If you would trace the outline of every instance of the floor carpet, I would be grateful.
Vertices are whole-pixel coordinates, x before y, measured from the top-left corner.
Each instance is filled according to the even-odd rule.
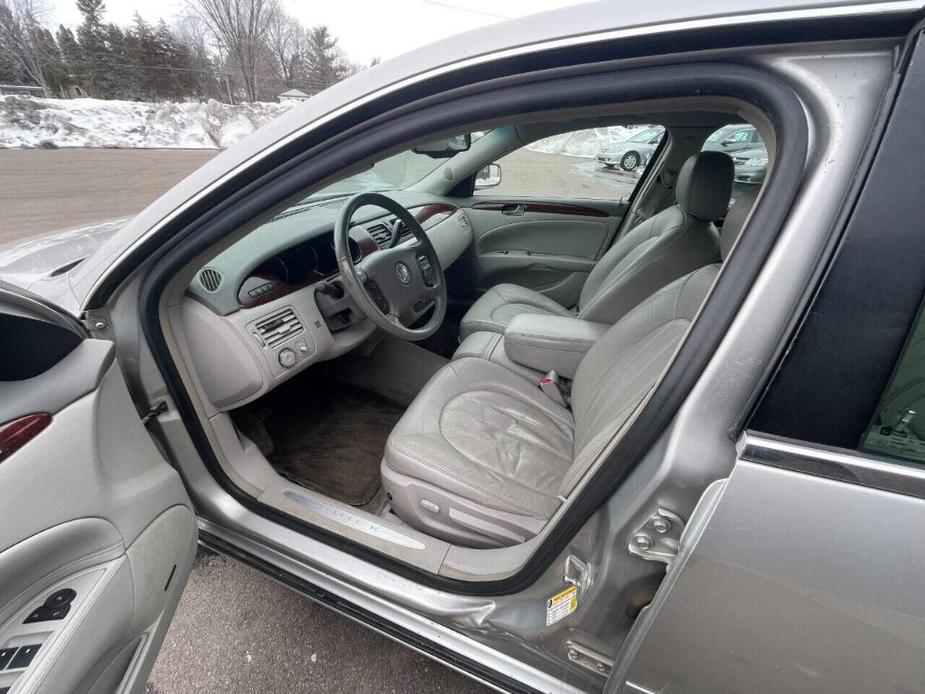
[[[275,393],[268,402],[270,413],[262,417],[273,444],[273,450],[267,458],[280,474],[301,485],[354,506],[360,506],[372,500],[381,484],[380,465],[387,437],[403,412],[402,407],[378,395],[351,386],[325,381],[300,379]]]

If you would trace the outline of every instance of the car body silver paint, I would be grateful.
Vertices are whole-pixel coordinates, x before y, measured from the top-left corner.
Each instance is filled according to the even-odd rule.
[[[278,148],[343,114],[394,91],[449,72],[510,57],[604,41],[696,29],[825,17],[846,17],[911,11],[923,7],[922,0],[897,0],[881,3],[832,1],[809,4],[802,0],[739,0],[735,2],[712,0],[683,8],[690,14],[680,17],[677,4],[652,3],[635,6],[629,17],[622,5],[604,0],[536,15],[510,22],[508,31],[498,25],[467,32],[389,60],[336,85],[307,100],[204,165],[151,204],[70,275],[70,296],[57,296],[64,309],[79,313],[92,293],[131,251],[202,197],[248,167],[271,157]],[[32,290],[43,293],[40,282]]]
[[[925,603],[918,578],[925,570],[925,547],[918,539],[925,522],[925,500],[918,498],[739,460],[709,516],[708,522],[676,566],[643,622],[650,626],[629,653],[632,662],[608,686],[610,692],[669,691],[681,694],[718,691],[838,694],[849,692],[906,693],[925,689]]]
[[[36,282],[49,279],[52,273],[69,264],[86,258],[95,253],[104,242],[124,227],[131,218],[120,218],[93,223],[76,228],[30,237],[26,239],[0,245],[0,278],[22,287],[28,289]]]
[[[541,692],[553,692],[564,694],[576,694],[589,691],[586,685],[568,683],[526,663],[522,660],[502,653],[490,646],[407,609],[400,600],[389,598],[325,569],[324,561],[312,566],[284,551],[269,548],[265,543],[248,535],[238,534],[225,527],[200,519],[200,531],[209,534],[283,570],[292,575],[423,638],[447,648],[464,658],[478,662]],[[278,537],[279,545],[293,547],[314,547],[328,560],[334,552],[341,555],[335,563],[346,570],[351,568],[364,574],[367,578],[388,580],[394,589],[407,593],[425,593],[429,590],[409,581],[394,582],[395,576],[383,570],[371,571],[366,563],[308,538],[301,534],[264,520],[266,526],[263,530]],[[482,598],[482,603],[491,604],[491,598]],[[453,609],[453,605],[445,605],[446,609]],[[440,660],[456,669],[460,668]],[[460,670],[471,676],[470,672]]]
[[[849,45],[806,49],[748,50],[735,53],[740,60],[769,69],[788,81],[803,99],[811,122],[826,125],[813,139],[806,182],[777,244],[751,294],[708,368],[673,424],[638,469],[535,584],[518,595],[486,597],[460,595],[424,587],[300,533],[286,529],[244,508],[216,483],[192,449],[173,449],[202,516],[218,521],[232,537],[248,536],[250,551],[269,563],[329,581],[367,597],[365,607],[386,617],[398,608],[410,623],[419,618],[424,628],[433,621],[449,629],[442,642],[460,648],[473,641],[488,648],[476,652],[479,662],[519,680],[527,669],[534,681],[554,682],[565,673],[554,668],[548,654],[565,658],[565,642],[574,630],[606,637],[615,652],[629,626],[613,626],[619,605],[613,598],[626,582],[650,580],[654,565],[625,553],[625,534],[660,504],[687,519],[705,485],[728,474],[736,454],[727,433],[767,370],[817,268],[817,260],[826,248],[831,222],[837,217],[891,76],[893,43],[876,41],[859,53]],[[567,629],[553,632],[532,625],[546,598],[562,589],[565,559],[572,553],[594,556],[598,577]],[[172,421],[171,446],[186,437],[182,422]],[[595,690],[594,677],[576,686]],[[504,551],[532,551],[533,544]],[[848,83],[842,74],[855,75]]]
[[[742,417],[784,345],[784,341],[809,298],[815,281],[825,264],[819,262],[833,247],[832,229],[843,212],[844,195],[855,182],[856,161],[871,137],[870,123],[878,116],[878,109],[889,104],[882,91],[891,78],[892,54],[886,46],[877,58],[873,51],[866,56],[839,56],[837,49],[828,55],[836,62],[826,66],[824,57],[783,58],[775,64],[778,71],[799,79],[800,91],[816,127],[809,159],[811,171],[771,254],[750,293],[710,363],[671,426],[625,486],[630,498],[620,489],[609,504],[614,513],[626,512],[638,503],[638,515],[658,502],[688,518],[697,501],[697,495],[707,482],[728,476],[737,455],[729,433]],[[840,70],[858,68],[869,80],[855,96],[854,106],[864,106],[864,113],[843,107],[837,88]],[[636,639],[644,624],[640,621],[629,638]],[[824,122],[833,125],[828,131],[821,127]]]
[[[744,460],[780,467],[819,476],[897,493],[925,498],[925,468],[915,463],[905,463],[880,457],[873,453],[806,445],[800,442],[752,433],[748,433],[744,440],[740,457]]]

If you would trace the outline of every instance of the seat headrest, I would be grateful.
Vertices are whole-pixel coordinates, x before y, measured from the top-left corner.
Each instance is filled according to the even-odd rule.
[[[760,185],[751,185],[738,196],[727,215],[721,230],[720,239],[720,250],[722,259],[725,260],[735,243],[753,207],[761,187]]]
[[[686,213],[706,221],[715,221],[722,218],[727,212],[734,174],[733,160],[726,153],[711,151],[704,151],[691,156],[685,162],[678,176],[676,188],[677,205]]]

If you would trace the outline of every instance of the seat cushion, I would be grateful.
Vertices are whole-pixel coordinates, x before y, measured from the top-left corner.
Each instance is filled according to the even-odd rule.
[[[512,318],[521,313],[526,313],[571,316],[573,312],[547,297],[531,289],[511,284],[500,284],[491,288],[476,301],[463,318],[460,325],[460,338],[464,339],[474,332],[483,331],[503,333]]]
[[[464,358],[449,363],[434,375],[396,425],[386,444],[383,467],[428,483],[487,508],[534,518],[548,519],[559,505],[557,494],[564,476],[572,462],[574,421],[569,410],[550,399],[535,384],[497,364],[477,358]]]

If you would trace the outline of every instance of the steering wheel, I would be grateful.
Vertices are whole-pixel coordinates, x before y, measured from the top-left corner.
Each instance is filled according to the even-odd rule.
[[[432,244],[420,224],[410,212],[393,199],[379,193],[359,193],[348,200],[340,212],[334,228],[335,252],[343,283],[362,312],[381,328],[398,337],[412,341],[422,340],[433,335],[443,322],[447,306],[447,292],[444,273]],[[349,250],[349,232],[353,216],[358,209],[367,205],[381,208],[395,215],[414,235],[414,242],[375,251],[355,264]],[[409,327],[432,307],[434,312],[424,326],[415,328]]]

